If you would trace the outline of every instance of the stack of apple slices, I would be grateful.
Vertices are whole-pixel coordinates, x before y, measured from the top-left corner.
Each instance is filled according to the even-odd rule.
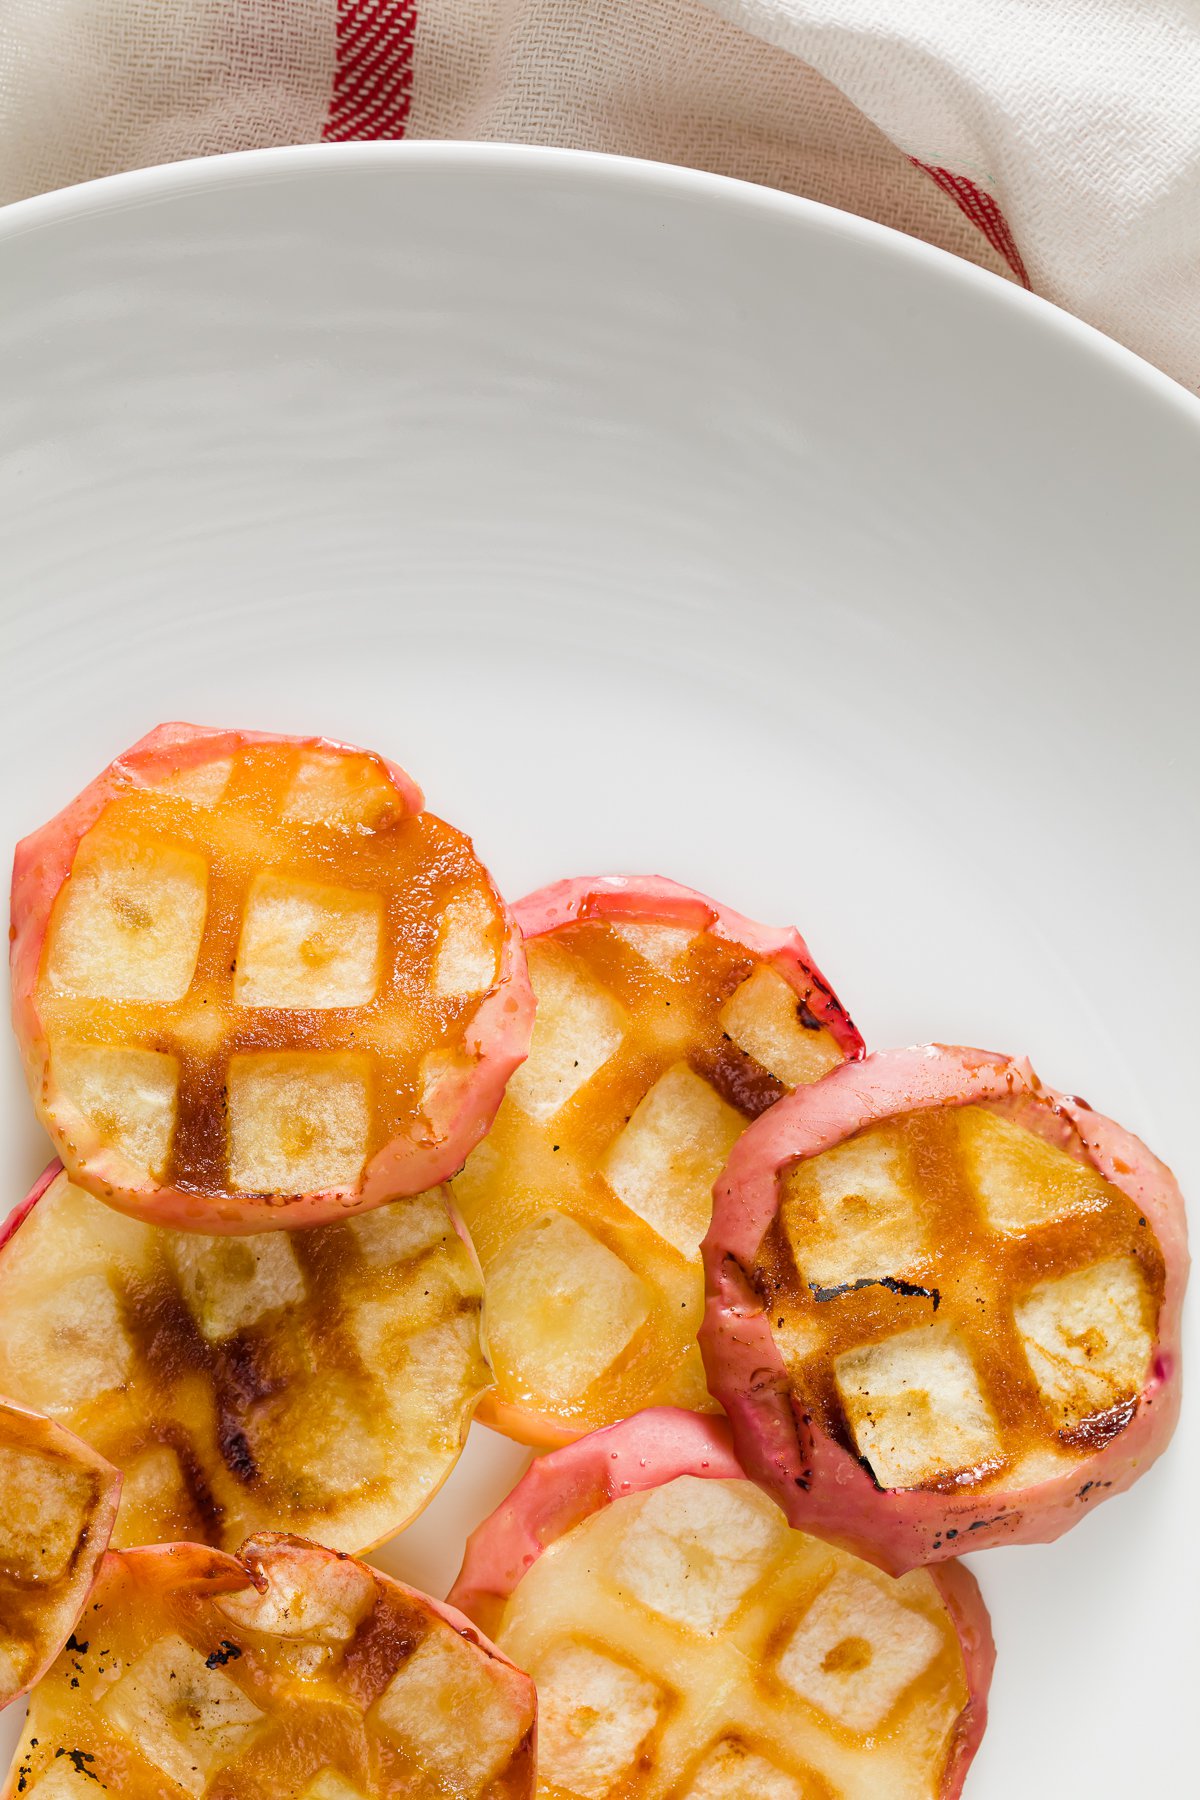
[[[529,1800],[950,1800],[960,1792],[985,1725],[993,1653],[986,1607],[957,1549],[1052,1538],[1141,1473],[1166,1444],[1179,1409],[1179,1315],[1187,1263],[1181,1198],[1169,1171],[1128,1133],[1009,1057],[937,1046],[871,1055],[796,931],[774,931],[661,876],[563,880],[508,908],[464,834],[429,813],[412,778],[379,756],[326,740],[167,725],[130,750],[15,853],[12,931],[14,1017],[31,1093],[59,1155],[0,1237],[0,1704],[33,1687],[28,1723],[1,1800],[87,1800],[93,1784],[159,1800]],[[452,1470],[475,1414],[544,1455],[472,1538],[446,1606],[355,1560],[417,1517]]]
[[[442,1183],[484,1133],[528,1044],[533,1008],[519,933],[466,837],[427,812],[415,783],[382,758],[328,742],[167,726],[136,746],[16,853],[13,901],[14,1013],[32,1096],[61,1156],[10,1221],[0,1248],[0,1388],[50,1417],[6,1409],[0,1452],[0,1678],[5,1698],[29,1685],[67,1643],[36,1692],[7,1793],[87,1794],[95,1783],[147,1794],[294,1794],[328,1800],[399,1791],[518,1797],[533,1792],[533,1687],[462,1619],[346,1557],[394,1534],[423,1508],[452,1468],[490,1373],[482,1344],[482,1275]]]

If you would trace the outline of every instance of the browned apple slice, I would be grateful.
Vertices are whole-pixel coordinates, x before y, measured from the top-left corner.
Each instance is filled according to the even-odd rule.
[[[4,1793],[51,1800],[93,1800],[100,1791],[134,1800],[289,1798],[300,1800],[370,1800],[374,1797],[455,1795],[456,1800],[523,1800],[534,1792],[534,1686],[461,1615],[349,1558],[291,1537],[265,1533],[248,1541],[236,1558],[189,1542],[107,1555],[81,1630],[37,1689]]]
[[[984,1730],[993,1651],[987,1612],[972,1576],[955,1563],[893,1579],[841,1549],[788,1525],[780,1509],[747,1478],[733,1454],[725,1423],[675,1409],[652,1409],[537,1460],[506,1502],[474,1534],[451,1598],[534,1676],[539,1692],[539,1783],[542,1794],[584,1800],[912,1800],[947,1800],[958,1793]]]
[[[1180,1316],[1188,1264],[1183,1198],[1171,1172],[1134,1136],[1078,1099],[1047,1088],[1025,1061],[965,1047],[930,1045],[874,1054],[791,1096],[743,1136],[718,1183],[705,1253],[710,1295],[701,1340],[712,1391],[727,1409],[743,1464],[795,1521],[835,1537],[892,1572],[995,1543],[1050,1541],[1139,1478],[1167,1445],[1180,1410]]]
[[[0,1708],[23,1693],[44,1673],[70,1634],[84,1606],[112,1530],[120,1486],[120,1473],[59,1423],[0,1398]]]
[[[662,1401],[709,1407],[696,1340],[704,1291],[699,1246],[709,1220],[713,1182],[745,1126],[787,1092],[861,1053],[862,1041],[795,930],[771,930],[663,877],[611,877],[561,881],[516,904],[539,1009],[529,1058],[512,1079],[494,1125],[453,1185],[482,1261],[487,1282],[489,1343],[497,1382],[481,1416],[521,1441],[545,1447]]]
[[[401,1529],[435,1493],[459,1455],[473,1408],[490,1378],[480,1339],[482,1281],[471,1250],[457,1231],[445,1188],[406,1198],[336,1224],[301,1232],[218,1238],[156,1228],[115,1213],[75,1186],[56,1165],[33,1192],[0,1251],[0,1389],[68,1424],[125,1473],[114,1543],[133,1546],[188,1537],[229,1549],[254,1530],[285,1525],[341,1549],[359,1551]]]
[[[167,725],[127,751],[57,817],[19,845],[14,859],[11,951],[15,1024],[33,1100],[72,1177],[116,1208],[155,1222],[205,1232],[245,1233],[325,1223],[430,1187],[450,1176],[488,1127],[510,1073],[527,1051],[533,1009],[518,931],[467,837],[427,811],[417,784],[382,757],[326,740]]]

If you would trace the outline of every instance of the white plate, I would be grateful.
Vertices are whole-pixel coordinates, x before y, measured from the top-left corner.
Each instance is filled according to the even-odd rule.
[[[0,564],[6,620],[0,735],[6,843],[56,809],[115,753],[161,717],[325,732],[375,745],[412,767],[437,809],[469,828],[513,896],[558,875],[617,868],[662,870],[772,922],[798,922],[874,1046],[936,1037],[1030,1052],[1043,1073],[1137,1128],[1186,1176],[1197,1171],[1193,1020],[1197,997],[1197,600],[1200,407],[1179,388],[1063,314],[945,255],[851,217],[751,187],[661,167],[545,151],[420,144],[268,152],[133,174],[9,209],[0,219]],[[972,1800],[1172,1792],[1192,1740],[1197,1441],[1194,1415],[1155,1471],[1056,1545],[976,1557],[1000,1646],[991,1728],[967,1787]],[[384,1560],[441,1592],[456,1568],[462,1531],[500,1495],[521,1455],[477,1428],[450,1488]],[[8,1201],[16,1201],[46,1156],[10,1051],[3,1092]]]

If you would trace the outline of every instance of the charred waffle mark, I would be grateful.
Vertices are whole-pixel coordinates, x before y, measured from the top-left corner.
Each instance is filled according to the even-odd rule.
[[[935,1287],[925,1287],[896,1277],[885,1276],[862,1278],[830,1287],[822,1287],[814,1283],[809,1284],[812,1295],[818,1303],[826,1303],[869,1288],[878,1287],[904,1298],[920,1298],[932,1301],[933,1312],[937,1311],[941,1301],[940,1290]]]
[[[760,1116],[788,1091],[783,1083],[770,1074],[724,1035],[721,1042],[714,1048],[705,1046],[693,1051],[687,1060],[694,1072],[709,1083],[724,1101],[750,1119]]]
[[[101,1482],[94,1473],[89,1473],[86,1483],[86,1489],[79,1497],[81,1520],[79,1531],[71,1550],[63,1579],[69,1578],[76,1570],[79,1564],[87,1555],[91,1546],[92,1532],[88,1521],[100,1498]]]
[[[1138,1410],[1140,1396],[1136,1396],[1088,1417],[1073,1427],[1061,1429],[1057,1435],[1065,1447],[1093,1452],[1100,1450],[1127,1428]]]
[[[753,1267],[748,1270],[732,1255],[726,1254],[723,1259],[724,1272],[735,1279],[739,1292],[745,1290],[757,1296],[766,1312],[774,1314],[780,1301],[795,1303],[808,1295],[799,1278],[780,1218],[777,1214],[772,1220],[763,1237]]]
[[[739,947],[719,940],[713,933],[706,932],[689,947],[688,958],[698,969],[703,971],[713,1003],[718,1005],[731,997],[759,966],[757,958]]]
[[[211,1192],[214,1182],[224,1182],[227,1153],[228,1119],[228,1094],[225,1059],[181,1056],[176,1128],[166,1172],[167,1182],[183,1192],[201,1194]]]
[[[263,1006],[247,1010],[249,1016],[228,1034],[222,1046],[222,1056],[277,1050],[336,1050],[342,1048],[348,1034],[352,1034],[356,1019],[371,1012],[369,1008],[280,1009]]]
[[[131,1281],[123,1299],[121,1310],[127,1331],[138,1345],[153,1380],[165,1388],[187,1373],[211,1369],[213,1352],[199,1331],[175,1283],[163,1271],[151,1281]]]
[[[202,1528],[202,1535],[206,1541],[220,1541],[224,1533],[225,1521],[225,1509],[215,1498],[201,1462],[183,1431],[167,1429],[160,1434],[160,1441],[174,1452],[178,1462],[187,1497]]]
[[[352,1226],[345,1224],[289,1233],[289,1242],[305,1281],[308,1297],[307,1304],[313,1315],[320,1338],[333,1332],[344,1312],[343,1285],[347,1279],[355,1279],[370,1271],[370,1266],[360,1250]],[[413,1266],[413,1257],[405,1260],[405,1270]]]
[[[381,1592],[376,1604],[361,1623],[345,1651],[339,1679],[359,1705],[367,1708],[380,1696],[394,1678],[397,1668],[415,1652],[428,1630],[427,1623],[415,1607],[407,1606],[395,1596]]]
[[[219,1418],[218,1429],[218,1443],[221,1455],[229,1472],[246,1485],[254,1484],[259,1478],[259,1470],[244,1429],[222,1413]]]
[[[222,1409],[243,1417],[255,1407],[287,1391],[296,1372],[287,1367],[290,1347],[282,1337],[277,1341],[273,1336],[253,1336],[247,1333],[228,1338],[214,1347],[215,1379]]]
[[[214,1347],[213,1381],[218,1413],[218,1443],[227,1468],[242,1484],[256,1484],[262,1472],[251,1446],[249,1431],[255,1412],[269,1401],[287,1393],[291,1385],[288,1370],[282,1366],[286,1352],[283,1346],[262,1338],[239,1335]]]

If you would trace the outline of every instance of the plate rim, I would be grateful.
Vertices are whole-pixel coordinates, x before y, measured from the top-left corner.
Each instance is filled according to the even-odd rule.
[[[787,220],[816,237],[847,237],[886,258],[906,260],[932,281],[948,283],[1039,324],[1039,329],[1075,345],[1156,402],[1165,405],[1200,435],[1200,396],[1130,348],[1043,295],[899,229],[807,197],[737,177],[651,159],[568,147],[461,139],[408,139],[283,145],[205,155],[118,172],[24,198],[0,207],[0,255],[23,237],[91,215],[168,202],[197,190],[288,181],[314,172],[351,174],[361,168],[440,173],[470,171],[482,180],[514,172],[585,183],[659,191],[664,197],[690,199]]]

